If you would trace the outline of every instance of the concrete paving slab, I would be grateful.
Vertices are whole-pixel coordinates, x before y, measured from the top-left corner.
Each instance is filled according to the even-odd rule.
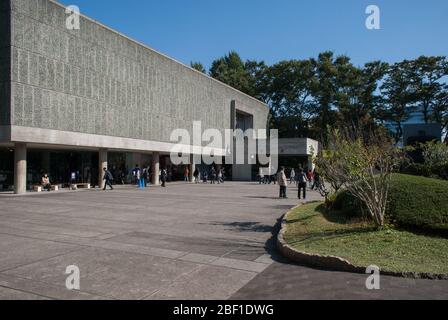
[[[150,300],[164,299],[197,300],[206,300],[210,299],[223,300],[227,299],[245,283],[253,279],[257,273],[212,266],[204,266],[178,279],[167,287],[160,290],[145,299]]]
[[[0,271],[2,271],[24,265],[70,252],[75,250],[79,250],[81,247],[74,245],[61,244],[57,242],[32,239],[24,237],[10,235],[0,234]]]
[[[259,272],[257,273],[264,271],[269,265],[267,264],[248,261],[239,260],[227,258],[220,258],[212,262],[212,265],[219,266],[221,266],[229,268],[242,270],[254,272]]]
[[[179,260],[187,261],[192,262],[203,264],[209,264],[218,259],[219,257],[207,255],[193,253],[189,253],[179,258]]]
[[[73,290],[68,290],[65,285],[60,283],[52,284],[45,282],[28,279],[17,276],[8,275],[4,274],[0,274],[0,286],[11,288],[14,288],[21,292],[28,293],[33,300],[35,296],[37,299],[52,299],[75,300],[102,300],[111,299],[83,291]],[[18,301],[23,299],[17,296]]]
[[[383,293],[366,292],[360,288],[366,279],[363,275],[332,273],[287,264],[273,252],[272,236],[275,232],[274,226],[286,211],[300,202],[296,198],[297,188],[288,188],[289,200],[278,199],[278,186],[231,182],[223,185],[185,184],[168,185],[166,190],[158,187],[139,190],[129,187],[106,192],[95,190],[20,196],[0,196],[0,289],[0,298],[24,299],[35,296],[53,299],[161,299],[178,298],[193,299],[232,298],[261,299],[353,298],[446,297],[448,282],[418,281],[414,283],[401,279],[385,280]],[[70,291],[65,288],[65,266],[80,263],[81,275],[81,292]],[[320,196],[312,192],[308,200],[318,200]]]
[[[51,299],[30,293],[17,290],[0,286],[0,300],[49,300]]]
[[[161,287],[170,283],[177,277],[192,271],[197,265],[192,263],[114,250],[109,250],[94,248],[89,248],[83,250],[9,270],[3,274],[33,280],[64,288],[67,276],[65,272],[67,266],[72,265],[78,266],[80,271],[80,282],[81,290],[96,295],[117,299],[139,299],[152,293]]]

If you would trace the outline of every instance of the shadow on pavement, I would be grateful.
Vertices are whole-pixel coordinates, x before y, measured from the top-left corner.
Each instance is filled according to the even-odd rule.
[[[232,228],[242,232],[272,232],[273,228],[273,226],[260,224],[259,222],[231,222],[227,223],[215,222],[211,224],[214,225],[220,225]]]

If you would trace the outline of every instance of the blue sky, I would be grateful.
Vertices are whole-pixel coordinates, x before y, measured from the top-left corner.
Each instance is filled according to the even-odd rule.
[[[420,55],[448,55],[448,0],[429,0],[425,1],[403,0],[226,0],[62,0],[63,5],[78,5],[82,13],[147,45],[186,64],[197,60],[208,67],[215,58],[222,56],[231,50],[235,50],[245,59],[263,60],[270,64],[286,59],[299,59],[313,57],[326,50],[332,50],[339,54],[348,54],[355,64],[361,65],[369,61],[379,59],[389,62],[393,62],[416,57]],[[367,30],[365,26],[365,8],[372,3],[381,9],[381,30]]]

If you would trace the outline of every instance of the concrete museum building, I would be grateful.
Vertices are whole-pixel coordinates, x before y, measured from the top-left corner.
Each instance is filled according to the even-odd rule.
[[[174,129],[181,128],[192,131],[193,121],[202,121],[202,129],[213,128],[220,130],[239,128],[266,129],[269,107],[259,101],[145,46],[85,16],[80,16],[80,30],[69,30],[66,26],[66,7],[51,0],[1,0],[0,5],[0,188],[22,193],[39,183],[43,172],[49,173],[53,183],[62,184],[69,182],[71,172],[76,172],[76,180],[101,185],[101,169],[106,165],[125,181],[136,164],[142,167],[151,167],[153,172],[159,172],[159,168],[170,166],[169,152],[173,146],[169,136]],[[249,181],[256,169],[243,165],[230,167],[232,179]],[[183,174],[182,168],[172,167],[172,180]],[[158,174],[153,174],[153,182],[158,184]],[[194,149],[201,153],[202,145]]]

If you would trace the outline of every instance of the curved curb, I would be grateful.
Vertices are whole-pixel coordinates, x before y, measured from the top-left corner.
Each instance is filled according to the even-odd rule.
[[[304,204],[300,204],[289,211],[284,215],[282,219],[280,232],[278,233],[277,240],[277,247],[281,254],[287,258],[302,265],[326,270],[337,271],[366,274],[367,267],[354,265],[349,261],[337,256],[328,256],[303,252],[295,249],[287,243],[284,237],[286,231],[287,219],[288,215]],[[439,274],[410,272],[397,272],[385,270],[381,270],[381,275],[386,275],[405,278],[439,280],[448,280],[448,274]]]

